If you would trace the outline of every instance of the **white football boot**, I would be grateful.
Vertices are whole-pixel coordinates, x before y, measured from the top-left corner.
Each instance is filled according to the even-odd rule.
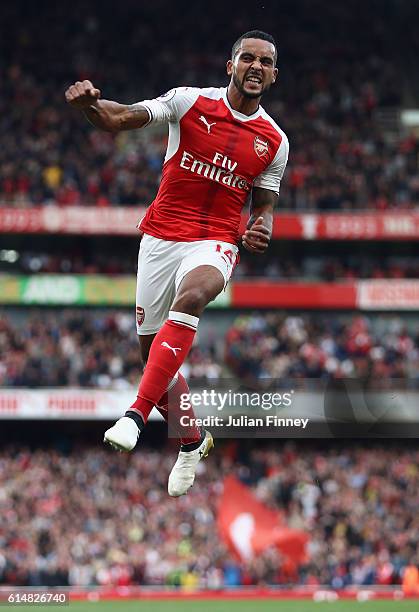
[[[194,482],[196,469],[198,464],[201,459],[207,457],[214,445],[213,438],[210,432],[206,431],[204,439],[199,447],[192,451],[187,452],[183,451],[179,451],[177,460],[169,476],[168,483],[168,492],[170,496],[176,497],[186,494],[192,486]]]
[[[104,433],[104,442],[108,443],[117,450],[128,452],[132,450],[135,446],[139,437],[140,431],[134,420],[128,416],[123,416],[109,429]]]

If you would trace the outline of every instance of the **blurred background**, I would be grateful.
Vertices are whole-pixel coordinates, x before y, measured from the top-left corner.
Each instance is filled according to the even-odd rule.
[[[135,452],[126,457],[101,446],[104,428],[124,411],[134,397],[141,372],[134,316],[136,262],[139,242],[135,224],[156,194],[166,145],[166,129],[156,128],[114,135],[98,131],[64,102],[64,90],[76,80],[90,79],[106,98],[128,103],[157,96],[175,86],[226,86],[225,64],[234,40],[248,29],[261,28],[275,35],[279,52],[279,79],[262,103],[290,138],[290,158],[282,186],[271,247],[264,257],[253,257],[245,251],[226,292],[207,311],[183,373],[195,386],[228,377],[316,379],[322,383],[346,377],[402,381],[416,393],[419,387],[419,82],[417,73],[419,5],[406,0],[351,0],[335,3],[318,0],[242,1],[239,8],[220,3],[155,0],[151,3],[72,0],[72,4],[15,0],[0,9],[0,585],[171,585],[213,589],[241,585],[399,586],[405,581],[406,569],[419,566],[419,450],[416,441],[222,440],[204,464],[192,490],[185,498],[171,499],[166,494],[167,478],[177,453],[177,442],[168,439],[165,425],[154,414]],[[254,519],[253,530],[237,532],[240,516],[237,500],[245,500]],[[257,529],[264,519],[272,526],[270,538],[262,545]],[[409,589],[419,592],[418,576]]]

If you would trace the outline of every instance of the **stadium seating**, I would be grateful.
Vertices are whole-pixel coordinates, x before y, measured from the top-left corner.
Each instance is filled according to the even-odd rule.
[[[73,20],[58,4],[41,23],[36,12],[25,11],[25,27],[21,25],[19,3],[9,7],[2,18],[6,32],[20,32],[11,45],[6,33],[1,44],[1,80],[5,83],[1,98],[0,206],[29,206],[55,203],[61,206],[135,206],[149,204],[155,196],[166,140],[165,129],[115,137],[91,129],[81,115],[64,104],[64,90],[74,80],[89,78],[101,89],[104,97],[128,103],[158,95],[176,85],[205,86],[227,83],[223,68],[235,36],[244,26],[238,18],[229,32],[224,27],[225,15],[219,6],[200,20],[185,0],[175,9],[182,13],[182,28],[187,37],[179,36],[178,29],[158,26],[162,1],[156,2],[144,10],[131,0],[108,15],[92,2],[82,28],[73,25],[76,14],[85,9],[79,0],[75,0]],[[291,156],[281,196],[281,207],[300,210],[409,209],[416,206],[419,189],[417,169],[418,140],[398,126],[387,135],[380,120],[382,110],[399,108],[405,103],[408,59],[415,38],[404,26],[404,13],[392,12],[391,5],[376,11],[374,3],[364,7],[361,14],[347,3],[338,7],[323,5],[315,12],[311,4],[300,0],[298,11],[290,0],[282,5],[278,36],[280,77],[276,91],[266,98],[266,106],[290,137]],[[264,7],[259,17],[268,30],[277,21],[276,6]],[[390,52],[399,36],[403,39],[397,54]],[[303,15],[310,15],[310,27],[305,27]],[[138,57],[154,59],[145,61],[138,70]],[[174,51],[182,62],[171,62]],[[68,36],[73,43],[61,45]],[[391,28],[385,27],[391,18]]]
[[[54,450],[7,447],[0,451],[0,511],[7,520],[0,529],[0,584],[19,585],[123,585],[138,584],[179,586],[188,584],[206,588],[243,585],[327,584],[339,589],[348,585],[400,584],[404,568],[418,556],[417,528],[418,452],[415,448],[398,449],[387,446],[299,445],[288,443],[280,448],[265,441],[263,447],[250,448],[232,443],[222,446],[216,457],[204,462],[192,493],[168,504],[166,497],[166,482],[174,452],[144,448],[129,457],[78,445],[69,454]],[[288,526],[308,532],[310,561],[297,568],[272,547],[248,563],[239,562],[217,535],[217,500],[223,477],[233,473],[253,490],[260,500],[285,514]]]

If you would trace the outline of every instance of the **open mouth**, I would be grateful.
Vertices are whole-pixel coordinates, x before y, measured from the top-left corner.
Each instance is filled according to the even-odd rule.
[[[262,83],[262,79],[260,77],[253,75],[246,77],[246,82],[250,82],[256,84],[260,84]]]

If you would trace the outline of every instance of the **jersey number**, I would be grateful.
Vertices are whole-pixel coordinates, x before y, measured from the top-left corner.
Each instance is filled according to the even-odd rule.
[[[219,244],[217,244],[216,247],[216,252],[220,252],[221,253],[226,257],[227,257],[232,266],[235,258],[233,253],[232,250],[229,249],[229,250],[222,251],[222,246]]]

